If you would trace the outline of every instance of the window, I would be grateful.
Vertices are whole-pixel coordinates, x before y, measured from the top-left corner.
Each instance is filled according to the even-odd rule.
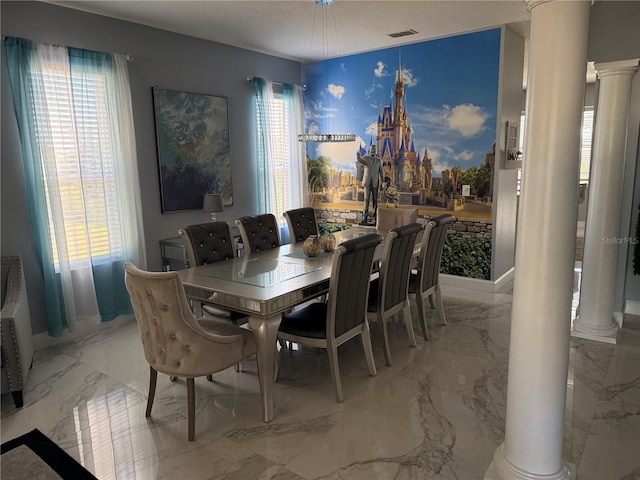
[[[262,213],[271,213],[276,215],[281,226],[285,226],[283,213],[288,210],[305,206],[308,201],[308,182],[304,144],[298,141],[298,133],[303,130],[304,115],[302,105],[302,87],[288,84],[276,84],[270,80],[254,77],[251,80],[254,86],[256,113],[257,167],[257,189],[258,211]]]
[[[36,119],[36,134],[40,145],[46,145],[53,150],[50,155],[41,156],[43,176],[49,221],[49,231],[54,263],[57,267],[60,258],[57,245],[66,244],[67,256],[72,265],[76,262],[89,259],[97,261],[122,257],[122,242],[114,170],[114,157],[112,149],[112,133],[108,116],[106,76],[97,69],[90,72],[76,72],[66,63],[48,63],[38,72],[30,72],[37,79],[43,88],[35,90],[34,99]],[[62,216],[62,223],[53,222],[56,217],[55,211]],[[56,242],[56,235],[64,235],[66,242]],[[57,188],[58,196],[50,195],[51,188]],[[58,208],[54,208],[51,201],[59,201]]]
[[[589,180],[592,142],[593,128],[593,118],[594,112],[593,107],[588,106],[584,109],[583,113],[581,135],[580,162],[580,172],[579,183],[584,184],[588,184]],[[524,152],[524,134],[526,125],[524,112],[522,112],[520,117],[519,150]],[[520,195],[521,181],[521,172],[519,168],[517,187],[517,194]],[[523,156],[523,161],[527,160]]]
[[[278,212],[276,215],[280,224],[284,224],[283,212],[293,208],[297,208],[298,204],[293,202],[289,183],[292,179],[291,170],[291,164],[292,160],[291,156],[292,148],[290,144],[290,136],[283,133],[290,131],[290,118],[281,94],[274,94],[272,102],[272,114],[270,128],[274,135],[275,143],[275,158],[272,159],[275,167],[274,171],[276,184],[275,205],[271,206],[271,212]]]
[[[140,189],[127,61],[124,55],[107,53],[34,42],[28,39],[6,36],[3,41],[8,76],[22,149],[29,212],[37,256],[42,269],[48,331],[51,336],[61,335],[66,327],[72,332],[77,326],[100,323],[132,311],[122,272],[124,262],[131,261],[142,269],[146,268],[144,232],[142,228]]]
[[[580,183],[588,184],[589,180],[590,170],[591,153],[593,130],[593,116],[594,112],[593,107],[586,107],[583,114],[581,138],[581,150],[580,173]]]

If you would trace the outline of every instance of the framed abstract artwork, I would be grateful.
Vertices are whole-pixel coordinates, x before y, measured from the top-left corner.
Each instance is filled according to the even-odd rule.
[[[202,209],[204,193],[220,193],[224,206],[233,204],[227,97],[183,92],[153,87],[153,97],[159,170],[162,213]]]

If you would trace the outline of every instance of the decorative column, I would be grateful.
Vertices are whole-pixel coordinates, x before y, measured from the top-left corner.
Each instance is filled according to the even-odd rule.
[[[509,356],[505,441],[496,450],[493,461],[485,475],[486,480],[516,479],[537,480],[575,479],[575,467],[562,460],[563,429],[570,343],[570,330],[577,219],[577,204],[581,121],[585,88],[590,6],[589,1],[528,1],[531,14],[531,29],[526,110],[527,114],[521,196],[518,215],[514,285]]]
[[[625,240],[618,238],[622,201],[624,162],[632,77],[637,69],[639,60],[633,60],[596,64],[596,70],[600,81],[599,86],[591,166],[589,195],[585,233],[579,313],[573,325],[574,336],[612,343],[616,342],[618,324],[613,317],[616,268],[619,242]]]

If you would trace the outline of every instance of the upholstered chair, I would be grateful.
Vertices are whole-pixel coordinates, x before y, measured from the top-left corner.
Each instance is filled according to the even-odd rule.
[[[312,347],[326,349],[329,357],[329,363],[337,401],[341,403],[344,399],[339,370],[337,347],[360,334],[369,371],[373,377],[377,374],[372,350],[369,327],[366,311],[374,251],[381,241],[381,237],[374,233],[341,243],[337,248],[334,255],[327,302],[315,302],[283,316],[278,335],[279,339]]]
[[[457,219],[454,215],[444,214],[433,218],[426,224],[423,235],[418,260],[418,267],[416,272],[412,272],[409,287],[409,296],[415,298],[417,305],[424,339],[428,341],[429,337],[425,313],[426,302],[429,301],[431,308],[436,308],[443,326],[447,323],[443,306],[439,278],[440,267],[443,248],[449,225]]]
[[[197,266],[209,264],[234,258],[236,250],[228,224],[222,221],[190,225],[178,230],[184,239],[185,248],[190,266]],[[231,311],[208,304],[202,303],[202,309],[205,314],[217,318],[231,321],[236,324],[246,323],[248,319],[245,314]]]
[[[23,393],[32,363],[33,357],[32,330],[27,294],[22,263],[20,256],[3,256],[1,260],[2,265],[1,272],[1,299],[2,303],[1,314],[1,393],[12,393],[15,406],[19,408],[23,406]]]
[[[302,242],[311,235],[318,235],[319,231],[314,209],[310,207],[305,207],[303,208],[295,209],[284,212],[284,215],[287,221],[291,242],[292,243]]]
[[[377,218],[376,227],[379,232],[386,232],[393,228],[417,222],[418,214],[418,208],[381,208],[383,207],[377,209]]]
[[[193,442],[195,435],[195,391],[194,378],[204,376],[211,380],[213,374],[231,367],[255,354],[256,350],[255,340],[251,331],[225,322],[194,317],[189,306],[178,272],[150,272],[142,271],[129,262],[125,266],[125,282],[139,327],[145,358],[150,366],[150,380],[146,416],[150,416],[154,399],[158,372],[174,377],[185,378],[187,383],[187,394],[188,440]]]
[[[392,316],[401,312],[403,317],[411,347],[416,347],[416,340],[413,328],[408,293],[408,286],[413,254],[417,237],[424,226],[417,223],[412,223],[407,225],[391,229],[385,239],[384,250],[378,278],[371,282],[372,284],[369,295],[368,312],[369,319],[378,321],[383,331],[385,359],[389,367],[392,363],[388,332],[388,322]]]
[[[281,245],[279,231],[279,227],[276,219],[273,214],[262,214],[255,216],[246,216],[242,217],[235,222],[239,229],[245,251],[247,254],[279,247]]]

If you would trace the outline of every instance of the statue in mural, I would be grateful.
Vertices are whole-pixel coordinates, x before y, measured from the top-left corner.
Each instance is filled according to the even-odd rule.
[[[376,153],[376,145],[371,145],[369,155],[362,156],[357,151],[357,162],[362,164],[367,167],[364,172],[363,185],[365,189],[365,203],[364,207],[362,225],[368,225],[375,224],[377,215],[378,199],[378,189],[384,181],[384,173],[380,157]],[[369,213],[370,201],[373,205],[373,214]]]

